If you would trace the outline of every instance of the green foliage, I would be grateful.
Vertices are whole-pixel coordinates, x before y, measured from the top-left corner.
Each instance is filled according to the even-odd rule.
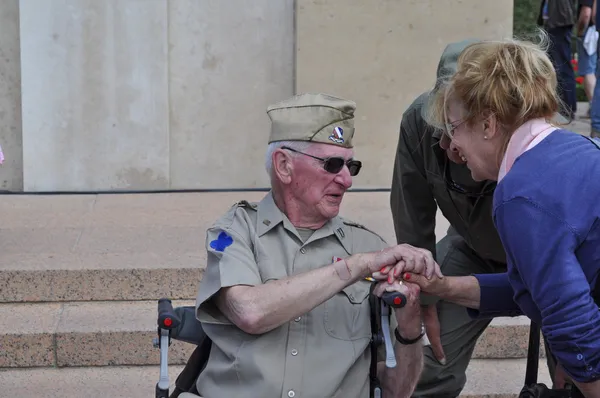
[[[520,39],[535,38],[538,27],[537,24],[537,20],[541,4],[541,0],[514,0],[513,5],[513,36]],[[581,82],[577,84],[576,88],[577,92],[576,96],[578,101],[587,101]],[[575,55],[576,48],[575,43],[573,43],[573,52]]]
[[[514,0],[513,7],[513,35],[516,37],[521,39],[530,37],[535,34],[535,30],[538,28],[537,23],[537,18],[540,10],[541,0]]]

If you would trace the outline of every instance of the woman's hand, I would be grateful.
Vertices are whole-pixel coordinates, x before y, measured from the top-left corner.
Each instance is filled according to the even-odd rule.
[[[399,276],[403,280],[419,286],[421,291],[428,294],[436,296],[442,296],[446,288],[446,281],[447,279],[439,277],[436,275],[429,279],[423,275],[415,273],[410,272],[406,272]]]

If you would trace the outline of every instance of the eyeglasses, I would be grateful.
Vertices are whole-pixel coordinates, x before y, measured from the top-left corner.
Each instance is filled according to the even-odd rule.
[[[291,150],[290,151],[304,155],[323,162],[323,167],[327,172],[335,174],[339,173],[343,169],[344,165],[347,165],[351,176],[357,176],[362,166],[362,162],[355,160],[350,160],[346,161],[344,158],[340,157],[320,158],[294,149],[286,146],[281,149]]]
[[[454,130],[456,129],[466,122],[466,119],[465,119],[453,122],[446,122],[445,125],[445,132],[447,136],[451,139],[452,139],[454,134]]]

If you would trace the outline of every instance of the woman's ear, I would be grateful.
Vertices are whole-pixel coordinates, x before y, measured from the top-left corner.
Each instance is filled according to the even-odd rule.
[[[497,120],[495,115],[489,114],[483,121],[483,127],[484,139],[489,140],[496,138],[500,133],[499,128],[499,124]]]
[[[293,167],[291,160],[291,156],[280,149],[274,151],[272,161],[273,167],[273,171],[277,179],[283,184],[287,184],[291,183],[291,178]]]

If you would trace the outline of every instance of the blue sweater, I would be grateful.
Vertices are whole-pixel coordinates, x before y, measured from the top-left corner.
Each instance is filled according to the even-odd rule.
[[[497,187],[494,197],[493,217],[507,255],[507,273],[476,275],[481,287],[481,302],[479,311],[469,310],[472,316],[486,317],[526,315],[540,325],[551,351],[568,374],[576,381],[589,382],[600,378],[600,311],[591,296],[600,268],[600,150],[583,136],[564,130],[556,130],[530,150],[518,157],[511,169]]]

